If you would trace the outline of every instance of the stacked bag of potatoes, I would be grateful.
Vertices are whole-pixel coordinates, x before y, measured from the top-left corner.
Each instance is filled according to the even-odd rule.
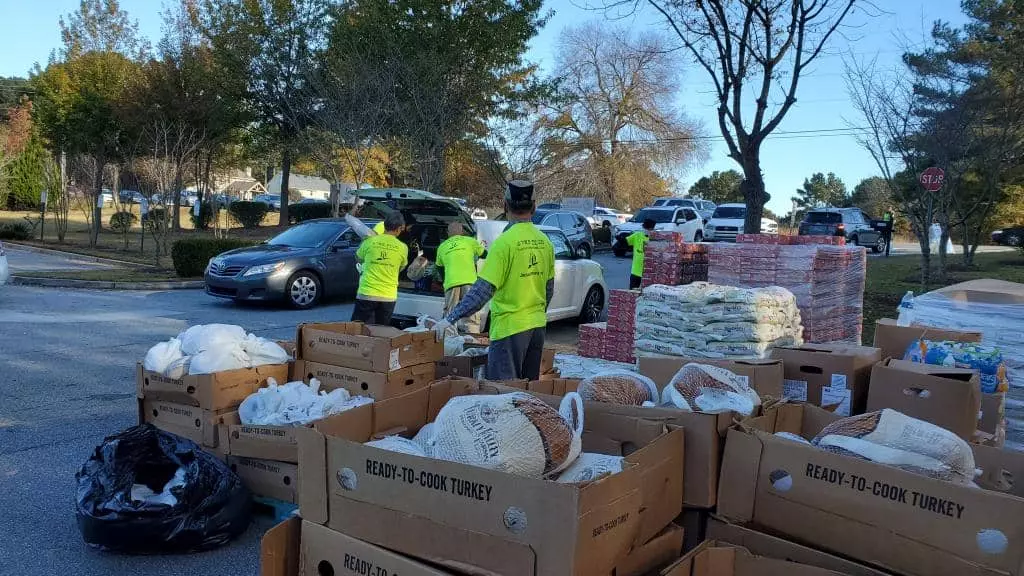
[[[675,356],[717,358],[763,358],[776,346],[799,345],[803,343],[801,317],[792,293],[781,287],[753,288],[738,288],[699,282],[683,286],[669,286],[657,285],[646,288],[638,300],[636,312],[635,347],[638,355],[657,354]]]

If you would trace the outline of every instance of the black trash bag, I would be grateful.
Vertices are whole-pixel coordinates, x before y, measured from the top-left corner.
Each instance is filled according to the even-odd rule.
[[[252,496],[236,474],[223,463],[191,441],[144,424],[106,438],[77,473],[76,516],[85,543],[110,551],[145,554],[195,552],[219,547],[245,531],[250,521]],[[145,484],[154,494],[161,494],[180,469],[179,484],[168,490],[176,502],[155,502],[150,498],[138,502],[132,496],[133,485]]]

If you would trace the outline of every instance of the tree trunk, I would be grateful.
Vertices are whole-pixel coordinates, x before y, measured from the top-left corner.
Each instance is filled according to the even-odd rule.
[[[281,176],[280,197],[280,209],[279,226],[287,226],[289,222],[288,213],[288,206],[289,180],[291,164],[291,152],[289,148],[285,147],[282,156],[282,162],[281,166],[282,170]]]
[[[175,160],[175,174],[172,194],[173,196],[172,228],[175,232],[180,231],[181,227],[180,216],[180,204],[181,190],[183,179],[183,160],[179,158]],[[164,200],[166,205],[166,197]]]
[[[98,244],[98,240],[102,219],[102,200],[103,182],[104,160],[101,156],[97,156],[96,160],[93,205],[93,224],[90,235],[90,246],[94,247]]]
[[[950,236],[947,226],[942,226],[942,230],[940,235],[939,252],[939,260],[938,281],[943,284],[945,284],[947,280],[947,273],[946,269],[947,265],[948,247]]]
[[[744,233],[751,234],[757,234],[761,232],[761,221],[765,199],[765,186],[758,151],[751,151],[742,165],[745,179],[739,184],[747,207],[744,225]]]

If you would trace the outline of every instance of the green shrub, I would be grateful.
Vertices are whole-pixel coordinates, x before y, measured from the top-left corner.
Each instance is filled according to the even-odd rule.
[[[210,259],[226,251],[234,249],[253,245],[253,242],[239,239],[192,238],[179,240],[174,243],[171,250],[171,254],[174,268],[179,277],[195,277],[202,276]]]
[[[204,230],[208,229],[213,221],[215,212],[211,203],[209,202],[203,202],[200,207],[200,214],[197,218],[193,210],[190,210],[189,215],[191,221],[194,229]]]
[[[12,222],[10,223],[0,224],[0,239],[7,240],[27,240],[32,236],[30,226],[24,222]]]
[[[258,227],[262,222],[264,218],[269,211],[269,205],[263,202],[237,201],[230,204],[227,211],[245,228],[249,229]]]
[[[611,243],[611,227],[599,227],[592,230],[593,238],[595,243],[604,243],[606,244]]]
[[[330,203],[316,202],[308,202],[288,206],[288,210],[289,222],[293,224],[320,218],[330,218],[332,215],[332,208]]]
[[[115,212],[110,218],[109,223],[110,230],[120,233],[127,233],[139,218],[133,213],[125,211]]]

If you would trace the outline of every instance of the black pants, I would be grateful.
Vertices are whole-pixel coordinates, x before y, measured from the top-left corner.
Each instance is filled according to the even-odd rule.
[[[631,274],[630,276],[629,287],[632,290],[641,288],[642,278],[639,276]]]
[[[356,298],[354,306],[351,321],[357,321],[369,324],[390,325],[396,302],[392,301],[388,302],[367,300]]]
[[[486,377],[491,380],[516,380],[520,379],[539,380],[541,362],[546,332],[546,328],[536,328],[519,333],[497,340],[493,340],[489,347],[486,369]]]

